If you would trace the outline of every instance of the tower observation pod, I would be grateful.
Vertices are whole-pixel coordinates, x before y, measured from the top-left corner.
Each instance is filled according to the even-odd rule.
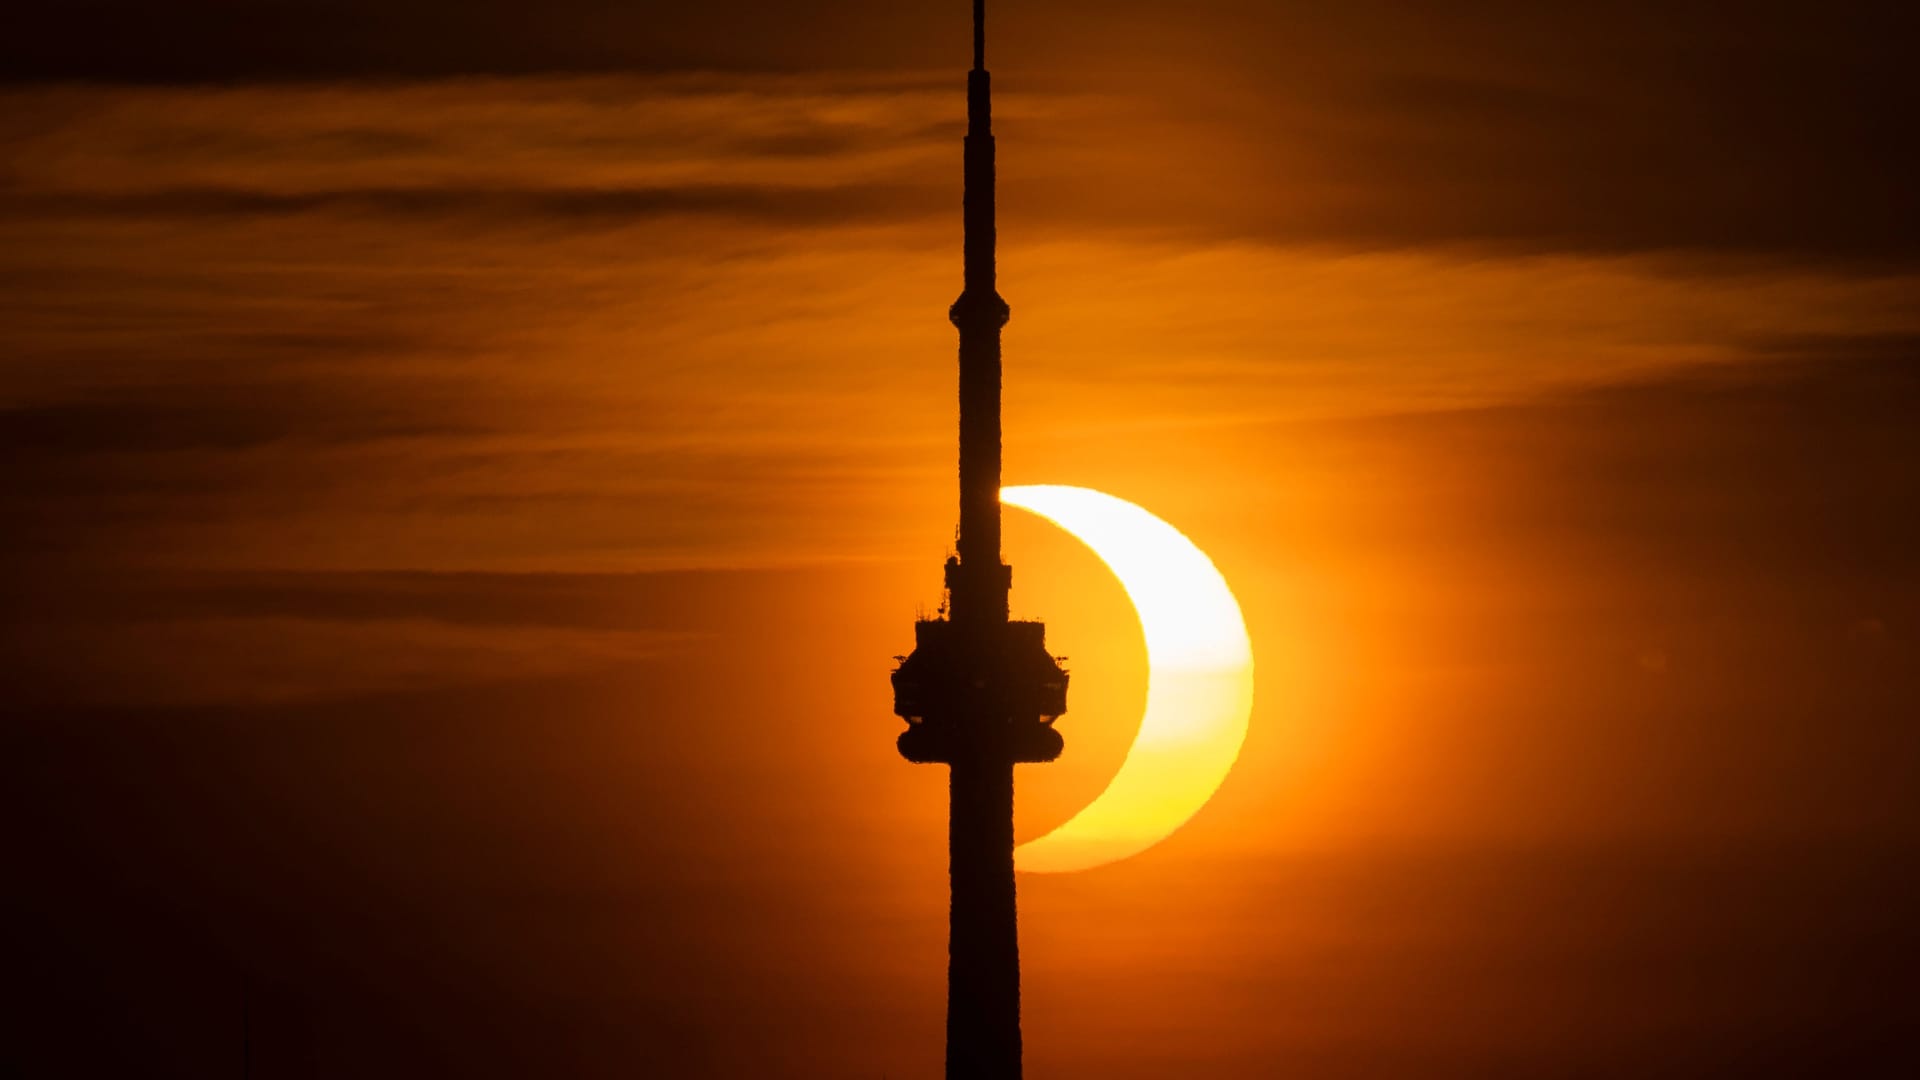
[[[892,674],[895,713],[909,725],[896,744],[907,761],[949,766],[951,890],[946,1068],[948,1080],[1017,1080],[1021,1075],[1018,939],[1013,863],[1013,765],[1055,760],[1064,746],[1052,723],[1066,711],[1067,674],[1047,651],[1041,622],[1009,620],[1011,569],[1000,560],[1001,332],[1010,312],[995,283],[995,153],[991,125],[990,77],[985,67],[984,0],[974,0],[974,65],[968,76],[968,125],[964,143],[964,289],[948,313],[959,334],[959,525],[957,551],[945,564],[946,614],[915,623],[915,647]]]
[[[1051,725],[1066,709],[1067,675],[1044,646],[1044,625],[1036,621],[1005,621],[976,648],[955,620],[925,618],[915,624],[915,650],[892,674],[896,713],[910,725],[896,742],[902,755],[911,762],[953,764],[959,757],[982,757],[1014,763],[1042,763],[1058,758],[1064,741]]]

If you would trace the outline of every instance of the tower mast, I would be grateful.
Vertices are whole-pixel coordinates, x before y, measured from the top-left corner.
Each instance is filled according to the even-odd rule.
[[[956,621],[1006,621],[1010,573],[1001,565],[999,492],[1001,473],[1001,333],[1011,311],[996,289],[995,141],[991,131],[991,77],[985,66],[985,0],[974,0],[974,65],[968,76],[968,126],[964,142],[964,288],[948,312],[959,333],[960,441],[959,450],[960,510],[957,581],[949,582]]]
[[[991,128],[990,76],[985,67],[985,0],[974,0],[974,65],[968,76],[968,126],[964,144],[964,286],[948,313],[959,334],[959,524],[957,552],[945,565],[951,616],[916,622],[916,647],[893,674],[896,713],[909,722],[897,745],[908,761],[950,765],[949,865],[951,890],[946,1065],[947,1080],[1019,1080],[1022,1066],[1017,912],[1013,865],[1013,764],[1052,761],[1063,747],[1052,721],[1065,712],[1066,674],[1046,650],[1041,622],[1008,620],[1011,568],[1001,562],[999,489],[1001,470],[1001,331],[1009,318],[1009,307],[997,292],[995,277],[995,148]]]

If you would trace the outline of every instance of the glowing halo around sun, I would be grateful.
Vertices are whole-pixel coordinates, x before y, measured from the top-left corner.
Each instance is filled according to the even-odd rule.
[[[1123,764],[1102,793],[1064,825],[1015,849],[1016,869],[1032,872],[1065,872],[1090,868],[1138,854],[1166,837],[1195,815],[1225,779],[1245,739],[1252,702],[1254,661],[1242,613],[1225,580],[1206,555],[1174,527],[1136,505],[1092,489],[1039,484],[1002,488],[1000,500],[1053,522],[1092,550],[1114,573],[1136,609],[1145,637],[1149,671],[1146,709],[1137,736]]]

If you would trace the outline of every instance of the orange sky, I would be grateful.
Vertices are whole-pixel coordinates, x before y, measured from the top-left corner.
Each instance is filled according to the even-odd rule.
[[[58,10],[0,90],[0,462],[10,840],[27,867],[14,925],[34,925],[23,1061],[207,1077],[235,1061],[240,988],[249,987],[262,1075],[934,1076],[941,1056],[944,777],[898,760],[885,675],[935,591],[953,524],[953,295],[958,287],[961,48],[965,11],[831,3],[807,26],[775,4],[646,11],[576,1],[536,20],[507,3],[461,12],[343,3],[329,20],[259,24],[188,3],[170,21],[108,3],[122,32],[98,48]],[[1785,4],[1729,25],[1695,5],[1292,8],[1211,0],[1196,6],[1013,4],[995,22],[1008,482],[1096,486],[1154,510],[1208,550],[1245,608],[1260,670],[1251,737],[1227,785],[1183,832],[1127,864],[1021,883],[1031,1076],[1755,1076],[1817,1062],[1848,1076],[1892,1046],[1897,981],[1912,964],[1920,604],[1915,159],[1900,130],[1892,12]],[[1075,673],[1063,760],[1021,772],[1020,835],[1051,828],[1098,792],[1126,750],[1145,690],[1142,645],[1119,589],[1084,549],[1024,517],[1008,522],[1015,614],[1041,617]]]

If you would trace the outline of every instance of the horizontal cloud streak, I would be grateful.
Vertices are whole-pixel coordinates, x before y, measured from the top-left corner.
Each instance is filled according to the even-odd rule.
[[[485,224],[489,221],[597,224],[675,215],[710,215],[778,225],[857,224],[922,217],[933,192],[901,186],[778,188],[739,186],[662,189],[561,189],[491,190],[420,188],[367,189],[301,193],[278,193],[216,188],[162,190],[112,194],[0,196],[0,215],[28,218],[194,218],[305,214],[373,215],[418,221],[444,217]]]

